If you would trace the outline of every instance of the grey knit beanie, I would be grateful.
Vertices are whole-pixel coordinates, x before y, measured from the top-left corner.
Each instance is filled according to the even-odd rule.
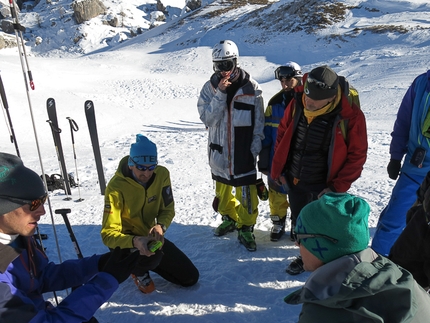
[[[37,173],[24,166],[22,160],[17,156],[6,153],[0,152],[0,216],[14,210],[30,202],[35,199],[42,197],[46,193],[43,182]]]
[[[308,75],[305,83],[304,92],[308,97],[314,100],[322,100],[330,98],[336,95],[339,82],[339,77],[329,66],[325,65],[324,66],[318,67],[312,70]]]

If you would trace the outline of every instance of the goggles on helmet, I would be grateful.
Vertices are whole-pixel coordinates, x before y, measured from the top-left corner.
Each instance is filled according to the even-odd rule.
[[[215,72],[227,72],[233,70],[236,65],[236,63],[234,59],[227,59],[229,60],[215,61],[213,63],[213,67]]]
[[[279,66],[275,71],[275,77],[276,79],[281,80],[282,78],[286,78],[288,79],[292,78],[298,74],[300,73],[296,72],[292,67],[288,66]]]
[[[281,80],[284,78],[289,79],[295,76],[302,76],[302,71],[298,71],[294,69],[290,66],[279,66],[275,71],[275,79],[280,80]]]
[[[328,85],[325,83],[316,79],[311,77],[312,76],[308,76],[307,81],[307,83],[314,84],[318,87],[325,90],[326,89],[333,89],[333,87]]]

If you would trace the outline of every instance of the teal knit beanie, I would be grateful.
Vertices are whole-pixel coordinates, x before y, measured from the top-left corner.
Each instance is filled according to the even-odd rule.
[[[134,166],[135,164],[144,165],[152,165],[158,163],[157,158],[157,148],[155,144],[150,140],[146,137],[140,134],[136,134],[136,142],[131,145],[128,164],[130,166]]]
[[[303,234],[319,234],[328,236],[337,240],[337,242],[323,237],[301,238],[300,243],[310,252],[323,262],[327,263],[340,257],[358,252],[367,248],[370,239],[368,227],[368,217],[370,210],[368,203],[361,198],[345,193],[327,193],[317,200],[310,203],[304,207],[300,213],[296,224],[295,231],[298,235]]]

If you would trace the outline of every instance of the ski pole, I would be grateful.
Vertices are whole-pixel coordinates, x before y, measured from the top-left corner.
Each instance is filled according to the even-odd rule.
[[[15,135],[14,130],[12,123],[11,117],[10,116],[8,104],[4,87],[4,85],[0,74],[0,93],[1,99],[3,106],[6,111],[6,113],[9,125],[10,137],[11,142],[14,144],[17,154],[18,157],[20,157],[20,154]]]
[[[83,258],[83,256],[79,246],[76,238],[69,222],[67,214],[71,212],[71,209],[56,209],[55,212],[56,214],[60,214],[62,216],[69,234],[73,245],[74,245],[75,251],[79,259]]]
[[[80,129],[79,128],[77,124],[72,118],[68,117],[67,118],[69,121],[71,133],[72,146],[73,150],[75,167],[76,171],[76,177],[78,190],[79,198],[79,199],[75,201],[78,202],[85,200],[81,198],[80,191],[79,178],[77,164],[77,160],[75,148],[74,134],[73,133],[75,130],[76,132]]]
[[[71,227],[67,214],[71,212],[71,209],[56,209],[55,212],[56,214],[60,214],[63,218],[73,244],[77,255],[79,259],[80,259],[84,258],[80,249],[76,238]],[[98,323],[98,320],[94,317],[93,317],[88,321],[83,323]],[[80,286],[72,287],[72,291],[77,288]]]
[[[16,11],[16,6],[13,0],[9,0],[10,8],[12,17],[14,21],[13,25],[14,27],[15,34],[17,41],[17,45],[20,57],[23,72],[26,86],[28,91],[28,84],[26,72],[27,71],[29,83],[32,90],[36,89],[35,88],[31,72],[29,67],[27,55],[24,44],[24,41],[22,33],[25,29],[19,22],[18,17]],[[25,66],[23,65],[25,60]]]
[[[15,34],[17,39],[17,43],[24,80],[25,82],[27,99],[35,138],[36,146],[38,153],[39,160],[41,168],[44,185],[47,192],[48,192],[48,188],[40,150],[33,112],[28,85],[28,82],[26,72],[27,71],[28,76],[31,88],[34,90],[34,84],[31,71],[30,72],[27,56],[24,45],[24,40],[22,34],[23,27],[19,23],[15,8],[15,4],[13,0],[9,0],[12,15],[14,22],[13,27],[14,25]],[[50,213],[52,226],[56,244],[59,260],[60,264],[62,262],[61,253],[59,246],[54,220],[50,199],[48,194],[48,205]],[[54,292],[55,298],[56,296]]]

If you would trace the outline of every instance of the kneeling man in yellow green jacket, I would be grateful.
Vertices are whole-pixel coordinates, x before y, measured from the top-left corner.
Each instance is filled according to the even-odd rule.
[[[105,202],[101,235],[104,244],[111,249],[119,246],[126,254],[138,249],[140,256],[131,276],[141,292],[148,294],[155,290],[155,286],[149,275],[150,270],[158,274],[165,279],[180,286],[187,287],[196,284],[199,278],[199,271],[185,254],[164,236],[175,215],[174,203],[169,172],[166,168],[158,164],[157,149],[156,145],[145,136],[138,134],[130,149],[130,155],[122,158],[115,174],[108,184],[105,193]]]

